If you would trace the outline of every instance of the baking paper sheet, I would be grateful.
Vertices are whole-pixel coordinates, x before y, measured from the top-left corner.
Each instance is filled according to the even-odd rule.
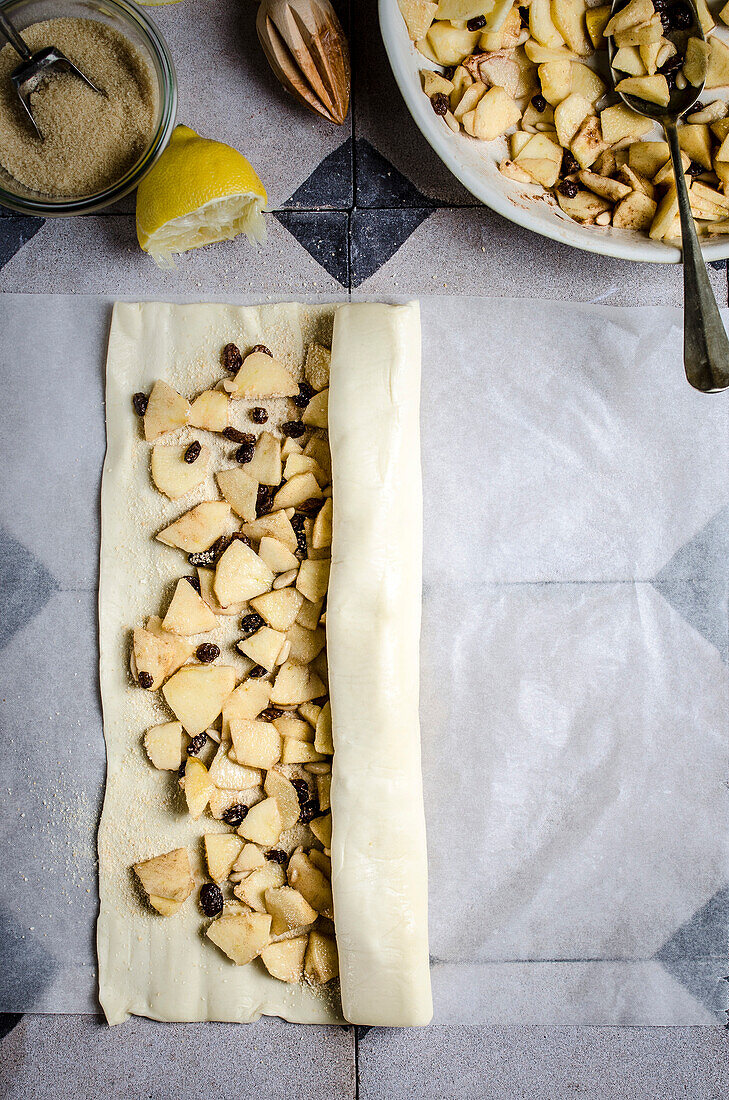
[[[541,1023],[723,1024],[727,998],[729,903],[727,724],[727,562],[729,558],[728,397],[696,395],[685,383],[680,366],[681,317],[673,310],[436,298],[423,300],[423,379],[422,434],[425,507],[421,710],[430,871],[430,913],[436,1023]],[[0,974],[0,1011],[96,1011],[93,935],[96,908],[94,841],[104,773],[104,752],[98,696],[95,611],[98,541],[98,491],[104,445],[101,381],[110,308],[102,299],[3,295],[0,299],[2,406],[0,410],[0,685],[4,796],[0,808],[0,929],[5,954]]]

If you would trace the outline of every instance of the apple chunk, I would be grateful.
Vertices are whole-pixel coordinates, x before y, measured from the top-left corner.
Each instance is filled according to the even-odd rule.
[[[245,521],[255,520],[256,514],[256,505],[258,489],[258,483],[247,470],[238,467],[219,471],[216,475],[216,479],[221,492],[235,513]]]
[[[189,422],[191,426],[214,432],[222,432],[228,425],[228,418],[229,398],[225,392],[218,390],[205,390],[192,403],[190,413]]]
[[[223,724],[222,728],[224,737],[230,737],[230,724],[233,719],[242,720],[249,720],[257,718],[261,711],[267,707],[269,702],[271,685],[265,680],[248,679],[239,685],[225,701],[222,711]]]
[[[234,540],[223,553],[217,563],[214,585],[214,591],[222,606],[251,599],[270,590],[275,576],[267,565],[250,547],[240,540]]]
[[[250,539],[259,540],[265,536],[269,536],[282,542],[285,547],[293,553],[297,550],[297,538],[292,526],[286,514],[282,509],[265,515],[251,522],[244,524],[242,530]]]
[[[264,947],[260,954],[261,960],[271,976],[281,981],[292,984],[300,981],[303,973],[303,966],[308,939],[305,935],[290,938],[276,943],[271,943]]]
[[[210,548],[214,542],[226,532],[230,521],[230,507],[227,502],[207,501],[196,506],[162,531],[156,536],[158,540],[166,545],[178,548],[188,553],[198,553]]]
[[[270,673],[276,666],[278,657],[286,640],[285,634],[264,626],[251,636],[238,642],[237,647],[240,651],[257,665],[261,666]]]
[[[279,440],[273,434],[263,431],[257,440],[252,460],[246,466],[246,470],[258,483],[276,487],[280,483],[282,475],[281,448]]]
[[[296,889],[288,886],[266,888],[264,897],[266,910],[272,915],[273,919],[271,931],[275,937],[311,924],[317,919],[317,912]]]
[[[289,861],[288,868],[288,883],[300,892],[311,906],[319,913],[325,916],[331,916],[333,911],[333,905],[331,884],[326,877],[311,861],[307,855],[299,848],[294,852]]]
[[[266,890],[281,887],[287,880],[283,869],[278,863],[264,860],[263,865],[259,868],[254,869],[251,874],[235,887],[234,892],[239,899],[256,911],[263,912],[267,911],[264,898]]]
[[[149,728],[146,732],[144,738],[144,746],[148,757],[155,768],[162,770],[178,770],[182,762],[182,724],[178,722],[168,722]]]
[[[168,676],[177,671],[191,655],[194,649],[193,645],[161,630],[151,630],[152,619],[145,628],[138,628],[133,631],[133,642],[132,651],[133,673],[143,686],[156,691]],[[151,677],[151,682],[145,682],[147,677]],[[146,677],[141,676],[146,672]]]
[[[162,623],[163,628],[172,633],[180,635],[191,635],[208,632],[215,629],[218,625],[216,617],[212,611],[186,579],[182,578],[177,583],[173,597]]]
[[[328,413],[328,401],[329,389],[327,388],[318,393],[310,400],[303,413],[302,418],[302,422],[309,427],[314,427],[323,429],[327,429]]]
[[[302,605],[304,597],[294,588],[282,588],[251,599],[251,606],[265,621],[269,626],[278,631],[287,631],[295,622]]]
[[[338,954],[335,940],[313,930],[309,935],[309,939],[305,959],[304,971],[309,980],[318,984],[324,984],[338,976],[339,972]]]
[[[260,556],[274,573],[279,574],[287,572],[293,569],[298,569],[300,563],[298,558],[278,540],[265,535],[260,541],[258,552]]]
[[[230,748],[227,742],[219,746],[215,757],[210,767],[210,778],[218,789],[241,791],[256,787],[260,784],[262,776],[259,769],[241,764],[230,759],[226,746]]]
[[[281,815],[275,798],[269,797],[251,808],[238,829],[238,834],[245,839],[269,848],[276,844],[280,836],[282,829]]]
[[[182,669],[169,679],[163,688],[163,693],[168,704],[189,735],[193,738],[213,724],[221,712],[224,703],[235,687],[235,669],[228,666],[199,666],[195,665]]]
[[[204,843],[206,859],[209,873],[212,880],[217,883],[226,880],[231,872],[233,865],[240,855],[244,846],[243,841],[234,834],[228,833],[204,834]]]
[[[296,583],[296,587],[306,599],[315,603],[322,600],[327,591],[331,562],[327,559],[315,561],[308,560],[302,561]]]
[[[270,938],[271,916],[265,913],[252,912],[230,915],[224,915],[211,923],[205,934],[237,965],[245,965],[257,957],[268,943]]]
[[[274,498],[274,505],[276,509],[296,508],[310,499],[320,498],[322,494],[320,487],[315,477],[310,473],[302,473],[294,476],[279,489]]]
[[[188,445],[178,446],[167,445],[163,443],[155,443],[151,457],[151,473],[154,484],[162,493],[172,500],[176,500],[190,492],[205,480],[210,460],[210,450],[203,445],[195,461],[189,464],[184,457],[188,450]]]
[[[185,766],[184,785],[184,791],[189,813],[194,820],[198,819],[206,808],[214,786],[207,769],[196,757],[188,756]]]
[[[154,385],[150,394],[144,418],[144,427],[145,439],[151,443],[164,433],[178,429],[188,423],[190,410],[189,402],[162,380],[157,380]]]
[[[194,883],[191,872],[188,851],[184,848],[179,848],[169,852],[134,864],[133,868],[147,894],[181,903],[190,895],[194,887]]]
[[[234,399],[252,399],[256,398],[296,396],[299,392],[298,384],[280,361],[264,352],[253,352],[247,356],[233,380],[223,382],[225,388]]]
[[[279,761],[281,753],[281,737],[275,727],[269,722],[255,720],[246,720],[232,717],[230,721],[230,730],[236,758],[239,764],[254,768],[261,768],[267,770]]]
[[[271,695],[271,701],[272,705],[296,706],[324,695],[326,691],[325,686],[319,677],[309,668],[287,661],[280,669],[276,677]]]
[[[267,796],[275,798],[278,805],[283,831],[291,828],[299,821],[300,811],[300,804],[296,790],[291,781],[273,767],[267,771],[264,787]]]

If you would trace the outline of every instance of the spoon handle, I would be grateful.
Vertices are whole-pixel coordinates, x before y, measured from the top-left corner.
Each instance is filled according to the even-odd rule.
[[[676,121],[666,119],[664,126],[670,149],[676,182],[682,237],[684,284],[684,362],[686,377],[693,387],[703,392],[715,392],[729,387],[729,341],[713,293],[699,243],[690,204],[682,163]]]
[[[15,29],[5,15],[0,12],[0,31],[23,60],[27,62],[31,59],[31,52],[20,35]]]

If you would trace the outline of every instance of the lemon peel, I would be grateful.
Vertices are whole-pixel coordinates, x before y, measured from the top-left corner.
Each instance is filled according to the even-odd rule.
[[[138,188],[136,210],[137,235],[140,246],[163,269],[169,270],[175,267],[173,256],[217,241],[230,240],[242,233],[253,243],[264,243],[266,234],[263,212],[267,199],[266,191],[256,172],[244,156],[229,145],[202,137],[186,126],[177,125],[167,147]]]

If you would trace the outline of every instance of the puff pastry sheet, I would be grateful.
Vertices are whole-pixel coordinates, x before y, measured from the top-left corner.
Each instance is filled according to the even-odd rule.
[[[426,1024],[432,1015],[427,940],[427,871],[418,720],[418,645],[420,618],[421,506],[418,427],[420,354],[418,305],[272,306],[117,304],[114,309],[107,360],[107,453],[103,473],[100,585],[100,674],[107,756],[107,783],[99,837],[100,912],[97,929],[100,1000],[110,1024],[134,1014],[170,1021],[253,1021],[264,1013],[303,1023],[354,1023],[402,1026]],[[201,872],[200,835],[217,824],[206,818],[194,823],[165,792],[165,776],[149,766],[140,745],[145,728],[167,717],[158,699],[132,685],[128,672],[128,643],[130,628],[158,610],[164,594],[182,571],[180,555],[153,541],[155,532],[214,490],[212,482],[174,507],[150,485],[147,447],[140,445],[139,425],[131,410],[131,395],[162,377],[187,396],[215,383],[220,377],[219,352],[223,343],[268,343],[300,378],[306,346],[313,339],[332,344],[330,423],[335,511],[327,633],[335,751],[332,788],[334,905],[341,974],[341,998],[271,979],[260,962],[237,968],[199,933],[203,922],[193,896],[174,918],[159,918],[140,901],[130,866],[134,862],[185,844],[196,871]]]

